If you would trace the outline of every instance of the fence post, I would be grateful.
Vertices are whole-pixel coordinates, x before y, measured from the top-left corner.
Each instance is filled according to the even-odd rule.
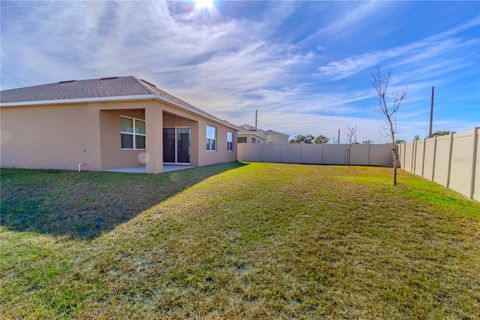
[[[431,180],[434,181],[435,170],[436,160],[436,156],[437,140],[437,136],[435,136],[434,139],[433,156],[432,172],[432,176]]]
[[[448,166],[447,175],[447,180],[446,187],[448,188],[450,184],[451,165],[452,161],[453,140],[453,132],[450,132],[450,138],[449,143],[450,141],[449,150]]]
[[[475,127],[473,131],[473,142],[472,169],[471,179],[470,192],[470,198],[473,199],[475,188],[475,179],[476,171],[477,151],[478,137],[478,133],[479,127]]]
[[[424,176],[424,172],[425,160],[426,144],[427,139],[425,138],[424,137],[423,146],[423,153],[422,164],[422,168],[421,175],[423,179]]]
[[[403,144],[403,163],[402,168],[405,169],[406,169],[405,162],[406,164],[406,148],[407,146],[405,141]]]

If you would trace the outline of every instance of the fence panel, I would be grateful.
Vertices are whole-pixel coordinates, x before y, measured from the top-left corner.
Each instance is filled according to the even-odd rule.
[[[347,164],[346,163],[346,145],[334,144],[325,144],[324,146],[323,161],[324,164],[339,165]]]
[[[343,165],[347,164],[347,153],[348,145],[330,144],[238,144],[238,161],[295,163],[316,164],[322,164]],[[391,145],[365,145],[351,145],[351,165],[366,165],[391,166],[392,162]]]
[[[240,151],[238,156],[237,154],[237,156],[240,161],[250,161],[254,162],[261,161],[260,151],[260,147],[259,144],[238,144],[238,151]]]
[[[413,143],[406,143],[405,146],[405,156],[402,158],[406,159],[404,161],[404,165],[401,167],[404,169],[408,170],[412,168],[412,161],[413,147]]]
[[[301,151],[302,145],[300,144],[281,144],[281,162],[286,163],[301,163]],[[266,144],[262,144],[262,146],[264,145]]]
[[[302,150],[301,163],[310,164],[323,164],[323,144],[303,144],[302,146]]]
[[[423,150],[425,141],[419,140],[416,143],[416,148],[415,159],[414,164],[415,162],[414,173],[421,176],[422,176],[423,161],[424,149]]]
[[[281,162],[281,155],[282,151],[281,148],[281,144],[264,144],[266,145],[262,146],[261,161],[266,162]]]
[[[370,145],[367,145],[363,144],[361,145],[352,145],[351,148],[350,163],[356,165],[369,165],[370,163]]]
[[[474,181],[473,186],[473,199],[480,201],[480,130],[477,130],[476,137],[476,153],[475,160],[476,158],[475,170],[474,174],[475,178],[472,180]]]
[[[435,146],[436,140],[434,139],[427,139],[425,142],[425,149],[424,162],[423,177],[427,179],[432,180],[434,174],[433,170],[434,168],[434,164]]]
[[[393,159],[392,152],[392,146],[388,144],[371,144],[370,147],[370,161],[369,165],[380,166],[392,166]]]
[[[407,143],[402,146],[400,158],[405,159],[402,168],[410,172],[418,174],[426,178],[450,188],[468,197],[480,201],[480,128],[475,128],[473,131],[440,136],[412,143]],[[412,162],[408,162],[411,156]]]
[[[435,169],[434,181],[445,186],[447,186],[448,181],[449,169],[450,142],[450,136],[442,136],[437,138],[437,145],[435,157],[436,161],[435,162],[435,166],[434,171]]]
[[[474,137],[472,133],[464,133],[460,134],[454,134],[453,137],[452,154],[449,184],[450,188],[462,194],[470,194],[472,172],[473,166],[472,167],[473,155],[473,141]]]

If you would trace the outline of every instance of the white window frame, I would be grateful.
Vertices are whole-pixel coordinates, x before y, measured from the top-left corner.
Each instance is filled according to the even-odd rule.
[[[136,136],[144,136],[146,141],[146,133],[143,134],[135,132],[135,122],[137,121],[141,121],[145,123],[146,125],[146,123],[145,119],[136,118],[122,115],[120,115],[120,118],[124,118],[133,120],[133,127],[132,125],[133,132],[125,132],[121,130],[120,129],[120,134],[125,134],[132,135],[133,137],[133,148],[122,148],[121,146],[121,150],[127,150],[125,151],[134,150],[146,150],[146,148],[136,148]]]
[[[206,137],[205,141],[206,151],[211,152],[216,152],[218,148],[217,130],[217,127],[212,126],[210,125],[206,125],[205,128]],[[211,144],[209,150],[206,144],[209,138],[208,135],[208,129],[209,127],[215,129],[215,139],[214,137],[215,143],[215,149],[211,149]]]
[[[234,136],[233,132],[229,131],[227,131],[227,151],[232,152],[234,148],[234,142],[233,144]],[[231,148],[229,148],[229,143],[231,143]],[[229,137],[231,138],[229,141]]]

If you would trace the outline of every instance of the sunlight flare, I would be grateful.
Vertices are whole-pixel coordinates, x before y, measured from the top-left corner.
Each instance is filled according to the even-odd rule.
[[[211,10],[213,7],[213,0],[195,0],[196,5],[195,5],[197,9],[206,9]]]

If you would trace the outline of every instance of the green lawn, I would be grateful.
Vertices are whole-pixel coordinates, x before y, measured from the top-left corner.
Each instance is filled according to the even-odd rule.
[[[0,319],[52,319],[56,318],[129,319],[199,318],[210,319],[320,318],[405,319],[477,319],[480,314],[480,205],[438,185],[403,172],[399,176],[400,185],[395,189],[390,186],[390,168],[350,167],[248,163],[219,165],[158,175],[1,169],[0,262]]]

